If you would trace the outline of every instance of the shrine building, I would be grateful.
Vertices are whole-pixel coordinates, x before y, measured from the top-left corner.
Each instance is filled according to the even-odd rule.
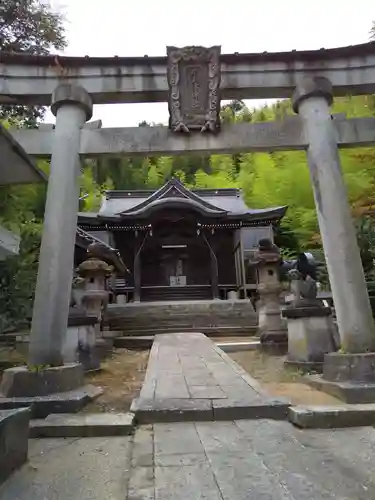
[[[286,206],[263,209],[248,209],[238,189],[187,189],[178,179],[173,179],[157,190],[106,191],[98,213],[81,212],[78,216],[78,226],[89,234],[118,250],[130,273],[125,276],[117,276],[113,288],[116,295],[127,301],[153,301],[226,299],[229,292],[234,292],[240,298],[248,298],[257,286],[256,270],[251,264],[251,257],[260,239],[265,238],[273,239],[275,227],[279,224],[286,211]]]

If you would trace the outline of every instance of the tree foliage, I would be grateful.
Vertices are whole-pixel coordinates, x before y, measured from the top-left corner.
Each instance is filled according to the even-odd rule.
[[[42,223],[34,220],[30,220],[21,224],[20,229],[21,242],[19,255],[7,258],[6,260],[0,262],[0,333],[16,327],[21,327],[28,324],[31,318],[33,298],[34,294],[38,264],[41,230]]]
[[[364,216],[357,220],[357,235],[361,256],[361,258],[365,274],[373,279],[375,276],[373,276],[375,257],[375,224],[373,218],[368,216]]]
[[[31,311],[37,271],[46,193],[46,185],[42,184],[14,186],[0,186],[0,225],[20,235],[21,241],[19,254],[0,262],[0,332],[27,322],[31,315]],[[49,164],[44,161],[39,161],[37,166],[47,174],[49,169]]]
[[[249,153],[230,155],[198,155],[154,158],[126,157],[105,157],[93,162],[91,190],[100,192],[106,183],[111,182],[114,189],[154,189],[160,187],[173,176],[180,178],[190,187],[207,188],[233,187],[240,188],[249,207],[262,208],[285,205],[289,207],[283,223],[283,240],[295,245],[300,249],[318,248],[321,244],[312,190],[305,152],[295,151],[293,152]],[[375,148],[358,148],[340,151],[340,156],[350,202],[353,208],[353,214],[357,217],[367,213],[375,203]],[[222,107],[222,120],[228,123],[280,120],[293,113],[289,101],[284,100],[258,109],[249,109],[240,101],[234,101]],[[375,116],[375,96],[350,96],[336,99],[332,113],[345,113],[348,117]],[[144,122],[141,126],[151,126]]]
[[[62,50],[67,44],[63,22],[62,14],[53,12],[49,7],[36,0],[1,0],[0,5],[0,52],[21,53],[36,55],[44,55],[49,53],[53,50]],[[6,119],[30,127],[35,127],[37,119],[42,118],[44,109],[40,107],[13,105],[0,105],[0,119]]]

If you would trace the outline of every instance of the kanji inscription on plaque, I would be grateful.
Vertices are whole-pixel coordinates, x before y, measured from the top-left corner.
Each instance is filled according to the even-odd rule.
[[[216,132],[220,129],[220,58],[221,46],[214,46],[209,48],[194,46],[182,47],[184,48],[167,47],[168,64],[167,69],[167,74],[169,89],[169,98],[168,102],[170,115],[169,126],[173,132],[207,131]]]

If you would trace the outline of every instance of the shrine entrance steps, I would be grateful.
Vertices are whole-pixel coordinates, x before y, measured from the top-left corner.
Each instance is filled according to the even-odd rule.
[[[119,336],[147,336],[164,333],[199,332],[212,336],[251,336],[257,331],[258,317],[248,300],[225,301],[221,300],[199,300],[195,301],[149,302],[137,302],[120,305],[109,305],[105,315],[105,324],[110,331],[119,331]]]
[[[186,287],[182,286],[177,286],[155,287],[143,288],[141,294],[141,301],[144,302],[168,301],[197,300],[212,300],[212,290],[210,286],[198,286],[190,286]]]
[[[145,379],[139,398],[133,401],[131,410],[135,415],[136,422],[140,424],[163,422],[192,421],[208,421],[262,418],[280,420],[287,418],[289,402],[280,398],[272,398],[263,391],[258,382],[251,377],[208,338],[200,333],[179,333],[167,335],[157,335],[152,346]]]

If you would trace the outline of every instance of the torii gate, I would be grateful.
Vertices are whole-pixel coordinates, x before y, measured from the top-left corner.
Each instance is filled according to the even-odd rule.
[[[30,364],[59,366],[62,362],[62,347],[66,329],[73,263],[73,256],[78,204],[79,156],[93,156],[105,154],[144,155],[173,155],[192,152],[229,153],[230,152],[306,149],[317,211],[343,348],[347,354],[335,361],[341,368],[375,361],[375,334],[369,299],[337,148],[375,144],[375,118],[348,119],[331,116],[330,107],[335,96],[375,93],[375,42],[361,45],[325,50],[276,53],[220,55],[220,47],[202,47],[168,48],[167,57],[141,57],[113,58],[37,56],[17,54],[2,54],[0,81],[0,103],[50,105],[57,121],[54,128],[45,126],[37,131],[18,130],[14,136],[31,156],[52,157],[30,343]],[[134,128],[101,128],[99,123],[85,124],[92,116],[93,104],[169,101],[170,127]],[[299,116],[272,123],[222,125],[220,129],[219,118],[220,99],[252,99],[273,97],[292,98],[293,109]],[[372,369],[372,381],[375,385],[375,370]]]

